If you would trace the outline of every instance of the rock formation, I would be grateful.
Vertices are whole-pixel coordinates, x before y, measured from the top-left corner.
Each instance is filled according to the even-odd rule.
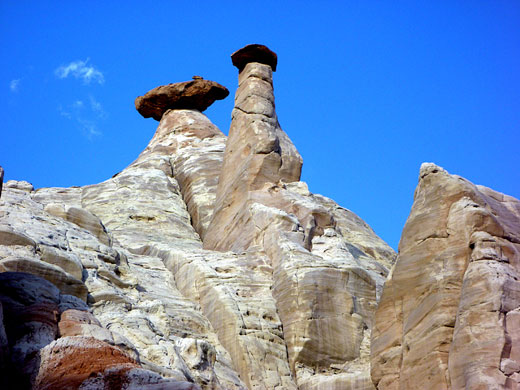
[[[225,87],[215,82],[203,79],[199,76],[194,76],[192,81],[171,84],[157,87],[148,92],[143,96],[139,96],[135,101],[136,108],[141,115],[146,118],[152,117],[157,120],[160,121],[164,113],[170,109],[194,109],[202,112],[210,106],[216,100],[220,100],[226,98],[230,92]]]
[[[213,218],[204,239],[205,249],[264,254],[272,270],[272,292],[283,328],[283,337],[288,350],[288,362],[296,384],[301,389],[310,389],[354,386],[358,388],[372,388],[368,372],[368,344],[373,312],[388,269],[393,259],[393,252],[361,221],[326,198],[310,194],[305,184],[299,182],[302,160],[293,144],[279,126],[274,106],[272,71],[273,60],[266,57],[267,48],[253,44],[234,53],[233,58],[240,72],[231,125],[218,186]]]
[[[0,198],[0,354],[0,388],[44,389],[65,388],[98,389],[256,389],[445,389],[516,388],[520,372],[518,336],[520,297],[516,279],[520,252],[520,208],[518,200],[472,184],[433,165],[424,165],[410,217],[405,227],[396,265],[394,252],[358,216],[325,197],[310,193],[306,184],[300,181],[302,158],[278,121],[274,102],[273,73],[277,65],[277,55],[263,45],[248,45],[231,55],[240,77],[228,138],[201,111],[228,94],[226,88],[195,75],[193,81],[158,87],[135,100],[140,114],[161,121],[149,144],[131,165],[104,182],[83,187],[34,189],[30,182],[7,181]]]
[[[399,246],[399,257],[387,282],[377,311],[372,336],[372,378],[378,389],[410,389],[419,387],[433,389],[516,389],[520,380],[519,328],[520,300],[520,201],[481,186],[476,186],[460,177],[450,175],[441,168],[431,164],[423,164],[411,213],[406,223]]]

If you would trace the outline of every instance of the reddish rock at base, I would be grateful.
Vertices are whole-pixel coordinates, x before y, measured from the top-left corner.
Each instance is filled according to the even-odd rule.
[[[124,373],[138,366],[136,362],[119,349],[93,338],[81,337],[63,337],[51,343],[40,351],[40,367],[34,388],[40,390],[78,388],[87,379],[105,371],[110,368],[111,386],[108,388],[119,389],[124,385],[120,382],[125,378]]]
[[[272,68],[273,71],[276,71],[277,63],[277,55],[267,47],[265,45],[257,44],[250,44],[240,49],[232,54],[231,57],[233,65],[239,69],[239,72],[242,72],[246,65],[251,62],[256,62],[268,65]]]
[[[152,117],[156,120],[160,121],[164,113],[170,109],[195,109],[201,112],[205,110],[216,100],[221,100],[225,98],[230,94],[227,88],[215,82],[203,79],[195,75],[194,80],[190,81],[171,84],[157,87],[148,92],[143,96],[137,97],[135,101],[135,107],[142,116],[146,118]]]

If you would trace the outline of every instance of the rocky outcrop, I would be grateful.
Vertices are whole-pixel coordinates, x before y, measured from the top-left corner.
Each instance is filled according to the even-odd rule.
[[[3,388],[37,389],[118,388],[134,388],[160,383],[167,389],[188,388],[197,388],[190,383],[166,379],[148,370],[142,369],[136,360],[115,344],[112,333],[103,327],[88,310],[87,304],[78,299],[61,293],[52,283],[32,274],[16,272],[2,272],[0,276],[0,300],[3,311],[1,340],[3,349],[0,382]]]
[[[232,54],[232,61],[239,70],[239,84],[228,138],[200,111],[216,99],[210,83],[197,77],[194,81],[161,88],[135,103],[161,122],[146,149],[127,168],[102,183],[82,187],[37,189],[25,182],[7,182],[0,203],[0,271],[10,275],[14,270],[43,277],[57,292],[58,300],[53,303],[52,335],[33,347],[40,360],[28,377],[34,388],[80,387],[87,389],[109,388],[278,389],[373,389],[369,368],[370,338],[374,314],[386,277],[396,255],[358,216],[327,198],[311,193],[300,179],[302,159],[286,133],[280,127],[275,110],[272,74],[277,64],[276,55],[263,45],[250,45]],[[6,343],[0,326],[0,360],[13,342],[10,324],[6,329]],[[59,309],[62,296],[77,303]]]
[[[222,164],[226,142],[226,137],[206,116],[195,110],[171,110],[163,117],[153,138],[147,147],[132,166],[148,169],[155,165],[170,177],[174,176],[188,210],[192,225],[198,234],[203,238],[212,218],[219,175]]]
[[[193,109],[201,112],[207,109],[216,100],[221,100],[228,96],[229,92],[225,87],[213,81],[205,80],[195,75],[192,81],[171,84],[157,87],[148,92],[143,96],[139,96],[135,101],[135,107],[142,116],[146,118],[152,117],[156,120],[160,121],[164,113],[170,109]]]
[[[432,164],[423,164],[411,212],[404,228],[399,248],[399,256],[385,287],[376,315],[372,338],[372,379],[378,389],[410,389],[419,387],[433,389],[516,389],[520,380],[520,356],[518,352],[518,321],[520,310],[520,201],[485,187],[475,185]]]

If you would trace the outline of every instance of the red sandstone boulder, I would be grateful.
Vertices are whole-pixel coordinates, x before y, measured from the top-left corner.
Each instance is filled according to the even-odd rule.
[[[160,121],[164,113],[169,109],[195,109],[201,112],[205,110],[216,100],[220,100],[226,98],[229,94],[227,88],[215,82],[203,79],[196,75],[192,81],[176,83],[157,87],[148,92],[143,96],[137,97],[135,101],[136,108],[141,115],[146,118],[152,117],[157,120]]]

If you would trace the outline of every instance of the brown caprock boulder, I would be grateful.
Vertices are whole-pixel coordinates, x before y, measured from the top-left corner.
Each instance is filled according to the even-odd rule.
[[[276,71],[277,63],[277,55],[267,47],[265,45],[255,44],[250,44],[238,50],[231,55],[232,62],[239,70],[239,72],[243,72],[242,71],[248,63],[255,62],[263,64],[268,65],[272,68],[272,71]]]
[[[135,107],[142,116],[146,118],[152,117],[156,120],[160,121],[164,113],[170,109],[195,109],[201,112],[205,110],[216,100],[222,100],[230,94],[227,88],[215,82],[203,79],[199,76],[194,76],[192,81],[181,82],[157,87],[148,92],[143,96],[137,97],[135,101]]]

